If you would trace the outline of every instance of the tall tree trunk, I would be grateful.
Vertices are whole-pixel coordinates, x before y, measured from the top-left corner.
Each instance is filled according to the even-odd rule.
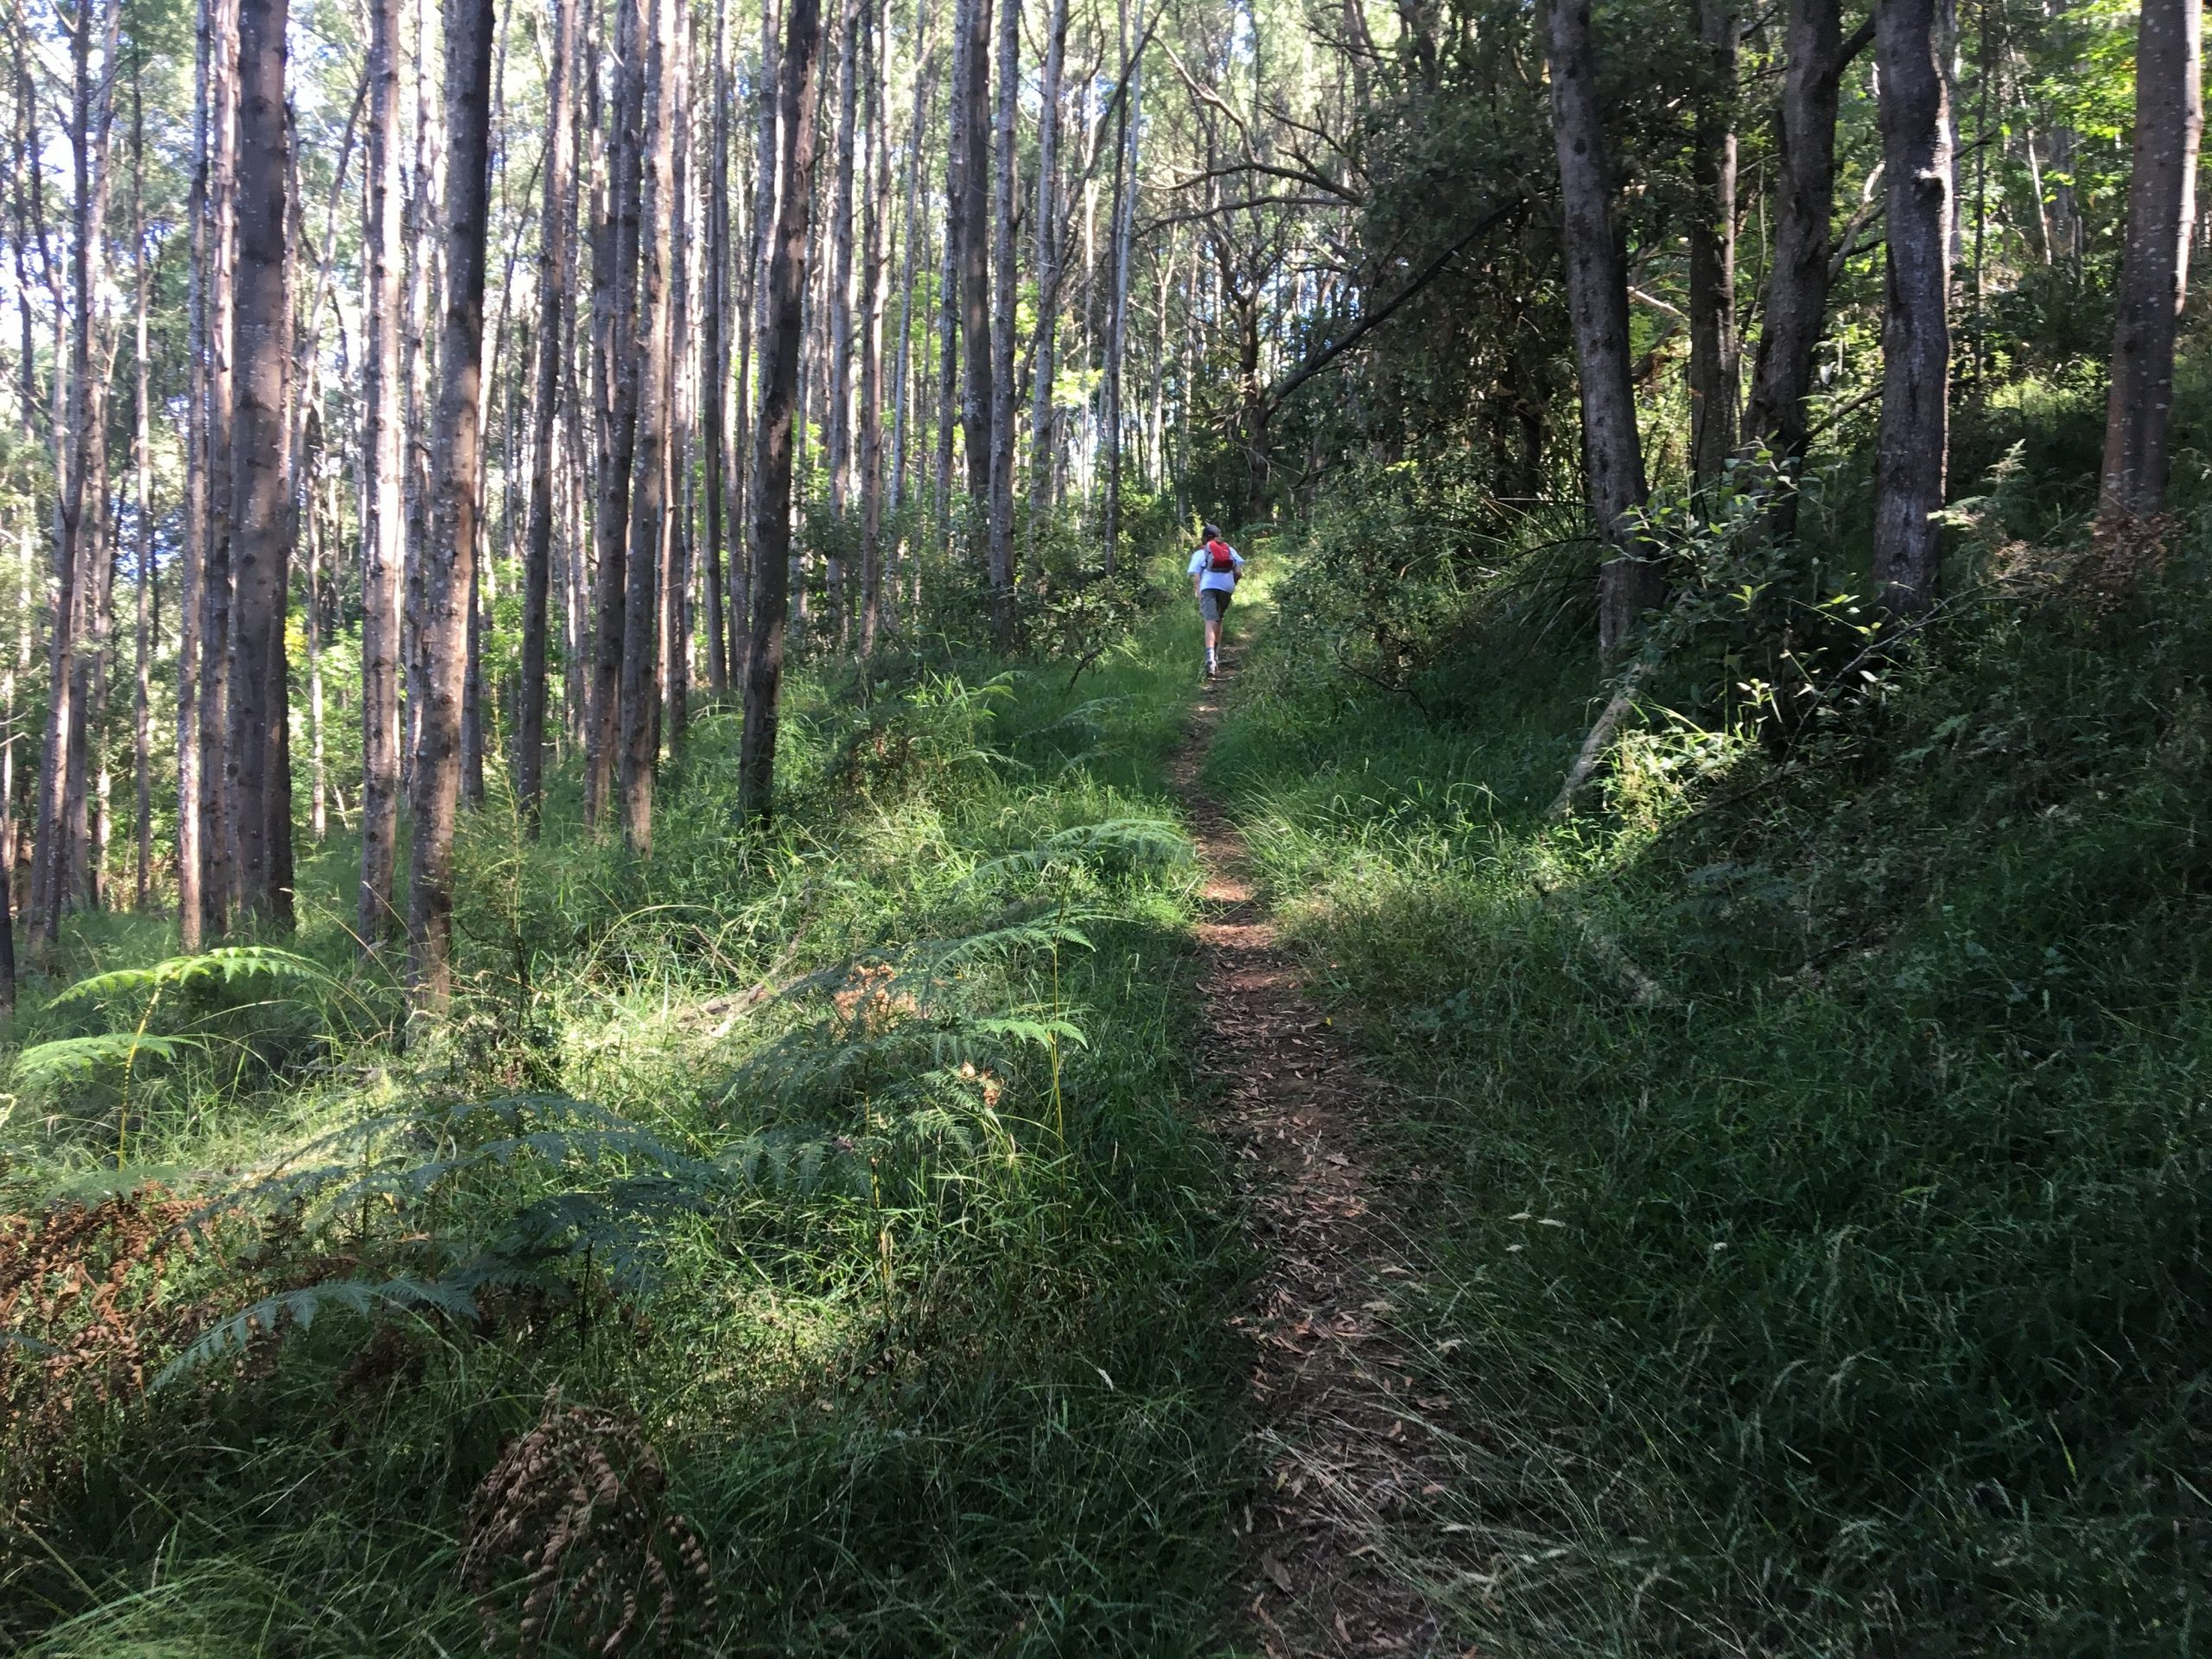
[[[150,375],[149,348],[149,275],[144,208],[143,90],[138,71],[134,68],[132,125],[132,232],[136,358],[135,505],[137,548],[134,638],[133,751],[135,785],[134,842],[135,854],[134,908],[143,912],[151,908],[153,870],[151,777],[151,669],[153,639],[154,531],[152,515]]]
[[[397,930],[396,877],[402,730],[399,696],[400,600],[404,559],[402,317],[406,303],[401,225],[404,195],[399,107],[400,0],[367,0],[371,30],[368,69],[368,173],[363,258],[366,270],[362,458],[362,716],[363,722],[362,848],[355,930],[363,950],[373,950]]]
[[[2196,225],[2195,182],[2202,129],[2201,0],[2143,0],[2139,27],[2135,122],[2126,234],[2120,284],[2099,512],[2108,522],[2156,514],[2162,510],[2171,462],[2169,432],[2177,332],[2187,283],[2190,241]]]
[[[997,274],[997,295],[991,334],[991,404],[989,467],[989,569],[995,640],[1001,652],[1012,648],[1014,624],[1014,478],[1016,445],[1014,333],[1020,290],[1014,228],[1016,188],[1016,122],[1020,82],[1019,46],[1021,0],[1001,0],[992,210],[993,260]]]
[[[640,219],[640,173],[645,90],[643,0],[620,0],[614,91],[609,112],[609,213],[602,227],[594,327],[601,331],[601,377],[607,392],[598,500],[598,567],[594,582],[594,654],[592,718],[587,779],[587,819],[596,826],[615,785],[620,737],[621,694],[628,620],[626,613],[632,493],[639,410],[636,290]]]
[[[1735,282],[1738,149],[1735,123],[1739,21],[1734,0],[1700,0],[1700,41],[1706,54],[1695,118],[1694,162],[1696,200],[1688,233],[1692,474],[1698,486],[1710,490],[1722,480],[1726,463],[1737,449],[1739,395]]]
[[[1842,72],[1872,35],[1864,28],[1847,43],[1841,37],[1840,0],[1789,0],[1786,74],[1779,110],[1779,200],[1752,385],[1742,428],[1745,447],[1766,449],[1778,465],[1794,474],[1803,460],[1809,440],[1808,400],[1814,384],[1815,353],[1823,330],[1831,283],[1837,111]],[[1776,505],[1775,527],[1785,535],[1795,528],[1796,491],[1786,491]]]
[[[180,950],[197,953],[203,940],[203,877],[205,864],[202,777],[204,753],[200,740],[203,582],[208,522],[207,264],[209,250],[208,197],[211,129],[210,61],[217,0],[199,0],[195,33],[196,55],[192,175],[188,197],[188,229],[187,409],[178,667],[176,866]]]
[[[793,412],[814,168],[820,17],[817,0],[789,0],[779,74],[780,111],[776,216],[766,289],[766,325],[761,333],[760,405],[755,424],[752,496],[757,564],[740,762],[741,815],[764,823],[771,813],[787,599]]]
[[[1116,146],[1109,265],[1109,287],[1101,392],[1100,446],[1106,471],[1103,537],[1105,569],[1109,575],[1118,570],[1122,528],[1122,446],[1123,373],[1127,343],[1127,308],[1137,179],[1141,81],[1141,65],[1130,56],[1130,23],[1127,0],[1121,0],[1118,15],[1122,76],[1116,103]],[[1137,39],[1145,39],[1141,0],[1135,20]]]
[[[671,20],[675,0],[637,0],[652,10],[638,22],[642,45],[648,32],[642,102],[644,124],[639,173],[641,230],[634,333],[624,346],[633,359],[626,371],[634,389],[634,432],[620,672],[619,782],[625,838],[632,851],[646,853],[651,848],[652,791],[658,750],[661,618],[659,586],[667,499],[666,453],[671,434],[668,359],[670,318],[669,270],[672,250],[673,40]]]
[[[870,144],[864,199],[861,286],[860,487],[861,494],[861,573],[857,646],[863,664],[874,654],[879,628],[883,566],[882,541],[884,485],[883,365],[884,276],[888,259],[883,245],[887,216],[883,198],[889,187],[889,151],[887,130],[888,71],[891,44],[887,0],[869,0],[867,125]]]
[[[726,8],[715,7],[709,89],[714,105],[709,127],[710,149],[704,210],[707,262],[702,296],[703,309],[702,371],[704,378],[702,436],[707,568],[703,585],[708,644],[706,665],[710,698],[718,702],[728,692],[728,677],[724,608],[724,470],[727,463],[731,388],[726,321],[731,287],[729,277],[730,217],[728,198],[729,95]]]
[[[1031,426],[1030,536],[1033,559],[1035,537],[1049,504],[1056,447],[1054,391],[1060,274],[1059,208],[1057,198],[1061,95],[1068,22],[1068,0],[1052,0],[1040,95],[1038,171],[1033,226],[1035,276],[1039,296],[1034,334]]]
[[[243,906],[263,920],[289,926],[293,899],[281,872],[289,865],[289,791],[280,785],[278,728],[287,717],[284,632],[294,526],[289,463],[290,276],[285,81],[289,0],[239,0],[238,44],[238,266],[234,318],[235,398],[232,419],[232,498],[235,512],[231,681],[225,764],[232,851]],[[287,806],[280,823],[276,806],[281,795]]]
[[[951,533],[951,485],[959,382],[959,344],[962,322],[962,257],[966,240],[963,221],[968,199],[965,180],[969,145],[969,106],[966,93],[973,31],[969,12],[981,0],[953,0],[953,51],[947,101],[946,182],[944,235],[939,269],[938,403],[934,482],[935,531],[940,549],[950,547]]]
[[[200,753],[201,914],[204,937],[222,935],[234,901],[235,869],[224,760],[231,676],[233,499],[232,426],[234,416],[237,65],[232,45],[237,31],[238,0],[213,0],[207,238],[207,306],[204,340],[208,363],[205,384],[207,511],[201,576],[200,669],[198,738]]]
[[[538,271],[539,309],[528,533],[524,565],[521,677],[517,706],[516,795],[527,836],[536,839],[541,821],[547,696],[548,618],[553,532],[554,442],[559,415],[565,335],[564,287],[569,264],[569,208],[572,162],[570,67],[575,56],[576,0],[553,0],[541,243]]]
[[[866,28],[864,0],[847,0],[837,31],[838,82],[826,291],[829,347],[826,363],[828,391],[823,414],[824,461],[830,512],[834,520],[843,514],[848,505],[851,446],[854,229],[854,199],[860,91],[861,36]],[[842,571],[834,554],[830,562],[829,588],[832,626],[837,626]]]
[[[1580,377],[1586,476],[1592,512],[1611,553],[1600,571],[1599,648],[1605,661],[1618,660],[1638,618],[1661,597],[1660,572],[1638,556],[1635,524],[1648,494],[1631,378],[1624,250],[1613,206],[1613,182],[1592,63],[1589,0],[1551,0],[1548,13],[1551,110],[1561,192],[1562,247]]]
[[[906,152],[907,179],[900,258],[899,329],[892,370],[893,435],[887,493],[890,510],[897,514],[906,499],[911,409],[912,405],[912,317],[918,251],[927,240],[921,217],[921,183],[931,86],[930,29],[936,10],[931,0],[916,0],[914,91]]]
[[[1876,39],[1886,200],[1885,306],[1883,334],[1884,380],[1875,479],[1873,581],[1886,606],[1898,613],[1923,610],[1936,596],[1941,532],[1934,517],[1943,505],[1947,461],[1949,337],[1948,310],[1953,204],[1947,80],[1940,50],[1938,0],[1880,0]]]
[[[77,8],[72,35],[73,75],[68,137],[73,160],[74,215],[70,260],[70,356],[55,556],[56,601],[53,632],[48,736],[37,845],[43,879],[38,930],[49,946],[58,942],[62,915],[80,897],[89,896],[92,747],[105,649],[103,596],[113,572],[108,537],[106,358],[100,346],[105,220],[111,186],[108,160],[120,10],[113,0],[98,10],[87,0]],[[93,50],[96,31],[101,45],[96,68]]]
[[[970,516],[970,557],[981,567],[987,555],[992,436],[991,203],[989,156],[993,0],[967,0],[969,38],[964,65],[967,77],[957,95],[965,110],[962,123],[964,142],[960,226],[959,281],[962,346],[961,417]]]
[[[487,218],[490,79],[495,24],[493,0],[450,0],[445,14],[445,117],[448,128],[445,211],[446,288],[440,339],[441,379],[434,443],[437,477],[436,524],[421,585],[424,612],[419,619],[427,694],[410,782],[412,828],[409,903],[411,988],[418,1008],[441,1008],[450,998],[453,842],[459,794],[461,703],[465,690],[467,614],[478,537],[478,450]]]

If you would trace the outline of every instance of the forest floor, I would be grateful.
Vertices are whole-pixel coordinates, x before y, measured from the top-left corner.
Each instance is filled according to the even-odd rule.
[[[1390,1218],[1409,1204],[1408,1177],[1376,1160],[1370,1125],[1392,1104],[1392,1090],[1363,1068],[1352,1045],[1304,995],[1298,966],[1252,886],[1243,836],[1200,779],[1206,750],[1220,721],[1233,656],[1224,650],[1224,673],[1201,693],[1191,733],[1170,766],[1205,875],[1201,923],[1204,1071],[1221,1088],[1215,1126],[1229,1147],[1260,1267],[1237,1325],[1250,1345],[1255,1495],[1235,1518],[1243,1542],[1233,1622],[1272,1659],[1290,1656],[1455,1653],[1430,1604],[1395,1566],[1394,1537],[1459,1471],[1448,1431],[1431,1415],[1445,1402],[1416,1398],[1413,1358],[1389,1317],[1417,1273]]]

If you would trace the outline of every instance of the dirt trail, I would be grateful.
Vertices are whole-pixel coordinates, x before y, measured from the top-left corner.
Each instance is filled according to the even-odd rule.
[[[1263,1268],[1238,1324],[1253,1344],[1251,1384],[1263,1481],[1235,1520],[1245,1547],[1236,1599],[1243,1643],[1274,1656],[1457,1654],[1435,1618],[1384,1558],[1422,1531],[1427,1501],[1458,1472],[1420,1399],[1388,1316],[1412,1275],[1386,1217],[1408,1193],[1371,1166],[1366,1127],[1389,1095],[1301,991],[1299,970],[1249,881],[1243,839],[1199,780],[1203,759],[1221,715],[1224,678],[1207,686],[1173,772],[1205,872],[1205,1066],[1224,1086],[1216,1128],[1230,1147]]]

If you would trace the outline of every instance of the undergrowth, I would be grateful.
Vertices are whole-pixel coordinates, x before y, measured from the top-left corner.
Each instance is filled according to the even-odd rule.
[[[1280,555],[1279,612],[1247,665],[1211,765],[1311,966],[1406,1090],[1395,1156],[1429,1197],[1406,1224],[1428,1278],[1407,1314],[1465,1473],[1383,1541],[1480,1652],[1505,1655],[2191,1654],[2208,1639],[2212,1260],[2211,946],[2212,638],[2200,601],[2206,544],[2138,591],[1990,580],[1909,645],[1783,730],[1751,717],[1726,651],[1698,654],[1651,688],[1604,778],[1564,821],[1548,810],[1598,706],[1586,660],[1546,642],[1529,571],[1554,554],[1460,543],[1422,588],[1476,594],[1392,663],[1333,573],[1364,532],[1326,514]],[[1961,560],[2009,551],[1967,511]],[[1348,652],[1355,671],[1316,675],[1316,660]]]
[[[734,830],[735,714],[704,715],[664,782],[658,845],[642,862],[581,833],[564,796],[543,843],[525,842],[497,795],[464,830],[457,923],[463,988],[449,1023],[405,1041],[388,968],[353,963],[349,847],[304,859],[298,941],[175,962],[149,923],[94,918],[69,941],[73,991],[25,997],[0,1146],[0,1646],[38,1656],[679,1651],[727,1654],[1182,1653],[1205,1649],[1218,1609],[1240,1389],[1224,1314],[1241,1274],[1217,1156],[1183,1112],[1194,1021],[1189,849],[1163,802],[1162,766],[1187,707],[1187,620],[1179,611],[1104,651],[984,679],[912,671],[862,696],[851,683],[793,687],[772,832]]]

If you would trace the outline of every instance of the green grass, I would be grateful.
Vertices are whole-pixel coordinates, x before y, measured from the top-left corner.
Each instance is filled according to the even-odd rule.
[[[1408,1095],[1393,1155],[1428,1173],[1433,1204],[1408,1224],[1428,1277],[1408,1319],[1434,1392],[1450,1400],[1467,1477],[1406,1524],[1400,1553],[1471,1644],[1498,1655],[2188,1655],[2208,1640],[2208,1569],[2212,1141],[2202,1081],[2212,1056],[2212,829],[2201,772],[2212,727],[2212,645],[2194,588],[2107,620],[1983,608],[1944,630],[1868,704],[1800,744],[1789,777],[1744,737],[1667,723],[1630,741],[1604,796],[1565,826],[1542,819],[1595,706],[1586,664],[1479,632],[1413,682],[1422,703],[1313,668],[1325,650],[1309,627],[1275,624],[1251,656],[1211,764],[1295,937]]]
[[[1188,1116],[1194,1045],[1193,874],[1162,780],[1189,707],[1191,620],[1176,607],[1079,678],[1047,664],[990,686],[911,679],[860,708],[850,686],[795,685],[774,832],[733,831],[734,718],[709,716],[663,788],[658,844],[642,865],[556,821],[542,846],[526,847],[494,801],[463,838],[461,996],[449,1027],[397,1047],[392,988],[349,966],[350,846],[303,861],[300,949],[329,980],[199,986],[156,1007],[146,1028],[203,1038],[205,1051],[95,1070],[19,1090],[0,1135],[0,1211],[34,1217],[54,1199],[160,1179],[175,1192],[241,1203],[204,1249],[127,1275],[118,1305],[157,1370],[182,1343],[161,1320],[181,1306],[226,1314],[288,1287],[409,1275],[474,1287],[477,1322],[421,1306],[334,1306],[155,1389],[90,1389],[62,1420],[10,1419],[0,1545],[0,1644],[37,1655],[454,1654],[480,1642],[459,1556],[471,1494],[553,1389],[633,1421],[666,1467],[652,1512],[682,1516],[704,1547],[716,1610],[680,1594],[683,1651],[738,1654],[1178,1654],[1214,1651],[1239,1465],[1243,1371],[1227,1320],[1245,1269],[1219,1153]],[[32,988],[16,1045],[133,1025],[143,992],[95,1007],[44,1001]],[[151,963],[168,945],[150,923],[99,918],[72,937],[70,969]],[[30,1350],[0,1357],[0,1399],[48,1403]],[[506,1649],[519,1603],[511,1566],[490,1610]],[[583,1636],[556,1621],[543,1652],[582,1652]],[[325,1172],[279,1195],[270,1178],[321,1160]],[[756,1005],[745,992],[820,977]],[[894,969],[862,985],[847,964]]]

